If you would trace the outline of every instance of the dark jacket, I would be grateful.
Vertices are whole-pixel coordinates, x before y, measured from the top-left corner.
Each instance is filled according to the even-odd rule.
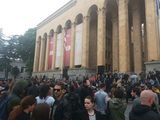
[[[93,95],[93,91],[90,87],[84,86],[83,85],[80,89],[79,94],[82,106],[83,104],[84,106],[84,99],[88,96],[92,96],[93,98],[94,93]]]
[[[89,116],[86,110],[84,110],[84,112],[83,110],[81,114],[78,115],[81,115],[77,118],[80,118],[77,120],[89,120]],[[105,117],[101,115],[101,113],[95,110],[96,120],[108,120],[104,118]]]
[[[30,120],[30,114],[28,114],[24,112],[21,113],[21,114],[17,116],[16,120]]]
[[[138,105],[134,107],[133,107],[129,115],[129,120],[160,120],[160,115],[151,110],[151,107],[144,105]]]
[[[112,120],[125,120],[125,115],[124,115],[127,105],[126,107],[126,103],[125,105],[124,103],[121,99],[115,98],[111,98],[113,99],[109,100],[109,104],[110,116]]]
[[[54,119],[55,120],[78,120],[77,116],[79,116],[79,112],[80,112],[82,108],[80,102],[79,96],[76,94],[72,92],[68,93],[67,93],[60,102],[57,106],[55,110]]]

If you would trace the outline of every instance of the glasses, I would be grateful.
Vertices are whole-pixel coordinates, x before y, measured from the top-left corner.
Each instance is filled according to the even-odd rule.
[[[59,92],[61,89],[52,89],[55,91]]]

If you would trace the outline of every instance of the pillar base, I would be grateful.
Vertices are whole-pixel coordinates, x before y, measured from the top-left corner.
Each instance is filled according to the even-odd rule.
[[[96,69],[81,68],[71,68],[73,69],[68,69],[66,74],[68,75],[70,79],[75,80],[76,80],[77,77],[78,79],[79,80],[83,80],[83,77],[86,76],[90,76],[94,74],[94,76],[97,72]],[[52,78],[50,79],[55,78],[57,80],[62,79],[63,75],[61,70],[56,70],[52,71],[38,72],[33,72],[32,76],[37,76],[39,77],[44,75],[48,77],[46,78]]]
[[[155,61],[152,61],[143,63],[145,64],[145,68],[147,70],[145,70],[147,74],[150,70],[151,71],[155,70],[153,71],[157,70],[160,71],[160,61],[159,60]]]
[[[83,77],[86,76],[91,76],[92,74],[96,74],[96,69],[80,68],[72,68],[74,69],[69,69],[68,71],[68,75],[69,75],[71,79],[76,79],[78,76],[78,79],[83,80]]]

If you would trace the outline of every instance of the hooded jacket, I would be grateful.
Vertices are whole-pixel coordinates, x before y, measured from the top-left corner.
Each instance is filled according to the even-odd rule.
[[[124,115],[126,108],[126,104],[124,104],[122,100],[117,98],[114,98],[110,100],[109,103],[109,107],[111,120],[125,120],[125,115]]]
[[[140,105],[142,104],[138,105],[132,108],[132,109],[129,115],[129,120],[160,120],[160,115],[151,110],[151,107],[144,105]]]

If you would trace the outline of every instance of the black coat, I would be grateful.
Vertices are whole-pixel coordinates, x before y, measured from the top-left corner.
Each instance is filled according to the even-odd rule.
[[[78,95],[74,94],[76,93],[71,92],[71,93],[66,94],[57,106],[55,110],[54,116],[54,120],[76,120],[80,119],[77,117],[79,117],[79,113],[81,113],[82,106],[81,108],[80,101]]]
[[[151,110],[151,107],[144,105],[138,105],[134,107],[133,106],[132,110],[129,115],[129,120],[160,120],[160,115]]]
[[[79,118],[78,116],[79,119],[77,120],[89,120],[89,115],[86,110],[82,111],[81,115],[79,112]],[[101,115],[101,113],[95,110],[96,120],[106,120],[108,119],[105,119],[103,115]]]
[[[81,104],[84,105],[84,99],[88,96],[92,96],[93,98],[94,93],[93,95],[93,91],[90,87],[84,86],[82,86],[79,91],[80,101],[81,99]]]
[[[17,116],[16,120],[32,120],[30,118],[30,114],[28,114],[24,112],[21,113],[21,114]]]

